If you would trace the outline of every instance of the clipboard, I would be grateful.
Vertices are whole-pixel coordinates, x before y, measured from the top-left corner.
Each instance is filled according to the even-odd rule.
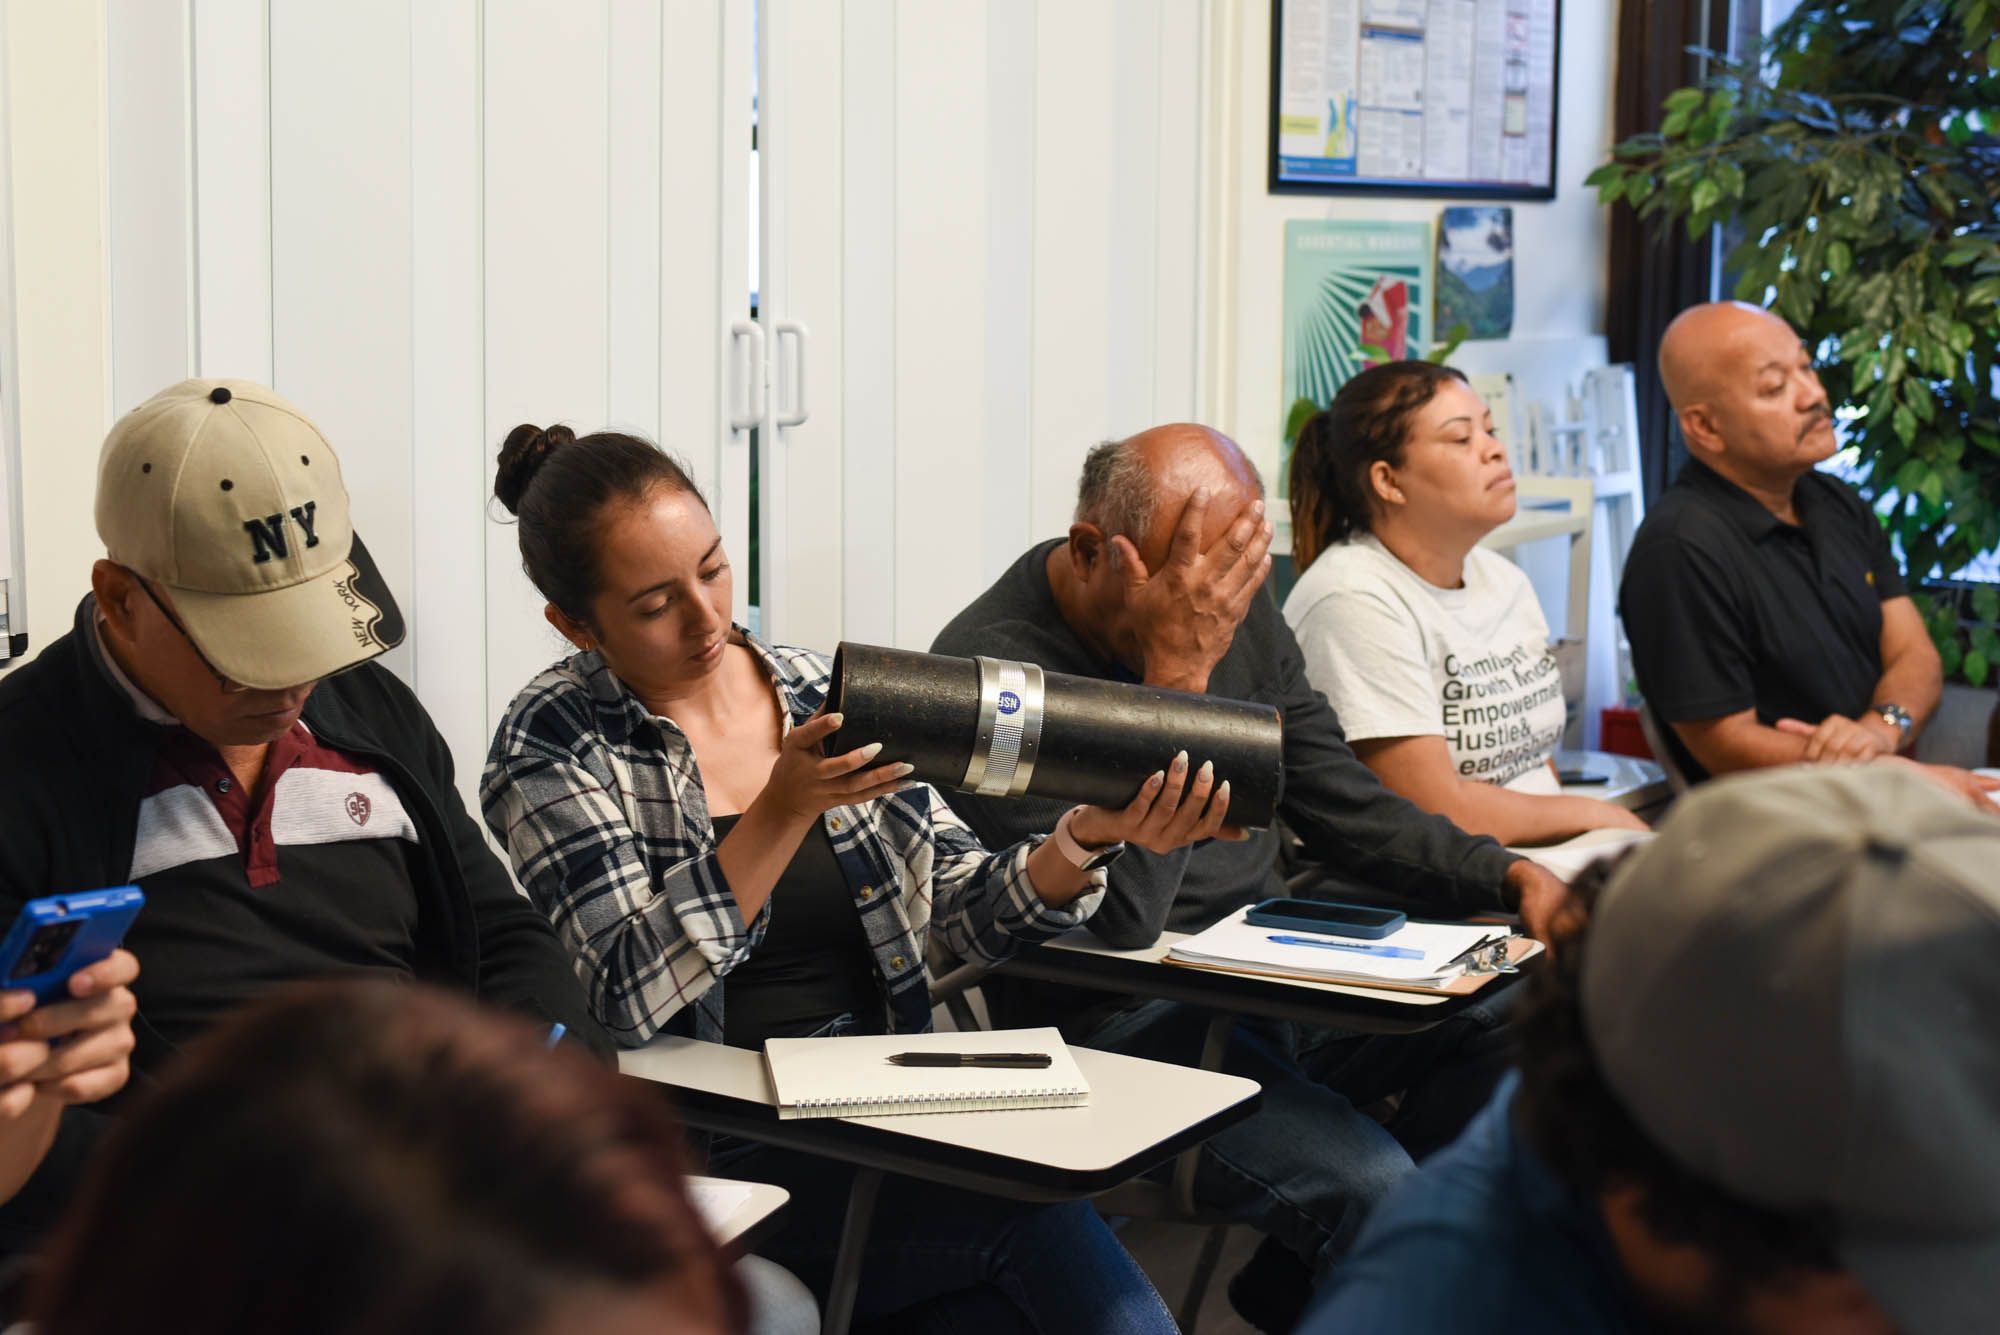
[[[1517,972],[1522,964],[1543,953],[1543,944],[1530,937],[1511,935],[1506,939],[1507,957],[1503,967],[1473,967],[1444,985],[1419,985],[1373,980],[1337,979],[1261,967],[1229,966],[1165,957],[1160,961],[1175,967],[1254,977],[1273,978],[1350,988],[1404,992],[1435,996],[1466,996],[1477,992],[1494,979]]]

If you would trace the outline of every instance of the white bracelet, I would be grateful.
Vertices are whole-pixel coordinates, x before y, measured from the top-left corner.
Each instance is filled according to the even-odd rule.
[[[1061,856],[1074,867],[1080,870],[1092,870],[1109,860],[1107,856],[1122,850],[1124,841],[1101,847],[1088,847],[1078,842],[1071,829],[1073,819],[1081,807],[1072,807],[1060,817],[1050,837]]]

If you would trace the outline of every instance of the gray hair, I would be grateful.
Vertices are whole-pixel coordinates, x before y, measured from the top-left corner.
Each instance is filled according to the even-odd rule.
[[[1086,456],[1081,474],[1075,520],[1093,524],[1108,537],[1123,535],[1135,543],[1142,542],[1151,525],[1158,499],[1154,480],[1131,441],[1106,440],[1092,447]]]

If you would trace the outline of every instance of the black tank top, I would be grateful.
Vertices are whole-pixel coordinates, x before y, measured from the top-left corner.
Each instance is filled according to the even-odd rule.
[[[731,1046],[760,1048],[765,1038],[808,1036],[844,1013],[853,1013],[859,1032],[881,1032],[884,1027],[884,1004],[871,949],[824,825],[816,820],[772,892],[768,932],[750,956],[725,976],[724,1039]],[[739,816],[729,815],[712,819],[718,842],[735,826]]]

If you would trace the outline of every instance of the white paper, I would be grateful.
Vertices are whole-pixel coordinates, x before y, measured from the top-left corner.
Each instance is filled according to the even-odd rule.
[[[1516,847],[1512,851],[1538,864],[1566,883],[1574,880],[1586,868],[1601,858],[1612,856],[1628,848],[1650,841],[1654,836],[1652,832],[1617,828],[1604,828],[1585,832],[1561,843],[1546,846]]]
[[[1170,957],[1189,962],[1290,973],[1336,980],[1429,984],[1447,981],[1464,971],[1452,961],[1477,943],[1509,935],[1504,925],[1411,922],[1383,938],[1368,940],[1246,923],[1245,909],[1170,948]],[[1354,950],[1279,943],[1272,937],[1298,937],[1345,945],[1415,948],[1424,952],[1421,959],[1396,958]]]

